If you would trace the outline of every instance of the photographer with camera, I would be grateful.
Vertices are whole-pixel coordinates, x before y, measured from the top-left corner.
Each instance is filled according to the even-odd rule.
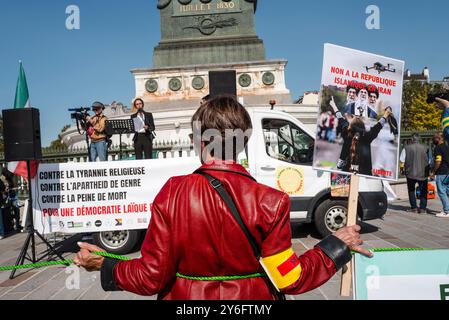
[[[88,125],[87,132],[91,140],[90,149],[90,162],[96,162],[98,157],[100,161],[107,161],[107,154],[108,146],[107,142],[106,125],[107,117],[103,113],[105,106],[100,102],[93,102],[92,109],[95,113],[94,117],[86,116],[87,127]]]

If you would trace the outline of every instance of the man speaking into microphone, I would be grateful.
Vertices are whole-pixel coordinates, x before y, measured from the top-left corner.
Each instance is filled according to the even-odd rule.
[[[139,98],[134,100],[132,113],[133,112],[132,118],[134,121],[135,131],[135,135],[133,139],[136,157],[137,160],[143,160],[143,152],[145,155],[145,159],[152,159],[153,147],[153,143],[155,127],[153,116],[152,114],[144,111],[144,101]]]

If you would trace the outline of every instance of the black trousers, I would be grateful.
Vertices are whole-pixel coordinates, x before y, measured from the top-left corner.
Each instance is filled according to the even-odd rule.
[[[418,208],[417,204],[416,195],[416,184],[418,184],[419,191],[420,197],[420,209],[426,209],[427,207],[428,185],[428,180],[420,181],[408,178],[407,177],[407,182],[409,198],[410,204],[412,209],[416,209]]]
[[[140,160],[144,159],[143,155],[145,154],[145,159],[152,159],[153,147],[152,139],[148,138],[145,134],[141,133],[140,132],[137,136],[136,140],[134,141],[134,145],[136,157],[137,160]]]

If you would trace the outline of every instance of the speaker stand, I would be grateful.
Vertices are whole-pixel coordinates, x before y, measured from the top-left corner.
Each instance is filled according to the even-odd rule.
[[[88,161],[86,162],[90,162],[91,160],[91,147],[89,141],[89,137],[86,131],[85,136],[85,138],[87,146],[88,154]]]
[[[119,160],[121,161],[123,158],[123,154],[122,139],[122,135],[120,132],[119,137],[119,145],[120,143],[119,151],[120,155],[119,153]]]
[[[27,216],[27,224],[26,229],[28,234],[19,256],[16,262],[15,266],[19,266],[23,265],[26,260],[32,263],[37,263],[47,258],[49,262],[52,256],[57,256],[60,260],[64,260],[61,254],[57,252],[55,248],[35,229],[34,225],[33,208],[32,209],[33,204],[31,182],[31,175],[30,160],[27,160],[28,180],[28,188],[29,202]],[[48,249],[42,257],[38,258],[36,254],[36,236],[42,240],[46,245]],[[10,275],[10,279],[14,279],[15,274],[17,270],[13,270]],[[31,248],[31,256],[27,253]]]

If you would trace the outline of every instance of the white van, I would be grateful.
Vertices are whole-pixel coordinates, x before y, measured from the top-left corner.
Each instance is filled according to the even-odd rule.
[[[290,191],[291,205],[291,220],[295,222],[314,223],[320,235],[324,237],[345,226],[347,221],[347,199],[341,198],[332,198],[331,193],[331,174],[327,172],[312,170],[315,134],[309,130],[299,121],[288,113],[276,111],[255,109],[248,108],[253,124],[253,134],[248,144],[247,150],[239,156],[239,162],[246,167],[251,174],[258,182],[283,191]],[[359,206],[358,215],[362,221],[382,218],[386,213],[388,201],[382,181],[372,179],[360,178]],[[122,254],[127,253],[134,248],[142,237],[143,231],[116,231],[96,233],[93,237],[96,244],[111,252]],[[190,174],[201,165],[199,158],[192,159],[171,159],[172,163],[181,169],[182,174]],[[157,170],[158,166],[166,166],[167,162],[163,159],[150,160],[151,166],[157,174],[162,175],[168,170]],[[167,181],[170,177],[159,177],[158,181]],[[155,184],[154,188],[162,188]]]

